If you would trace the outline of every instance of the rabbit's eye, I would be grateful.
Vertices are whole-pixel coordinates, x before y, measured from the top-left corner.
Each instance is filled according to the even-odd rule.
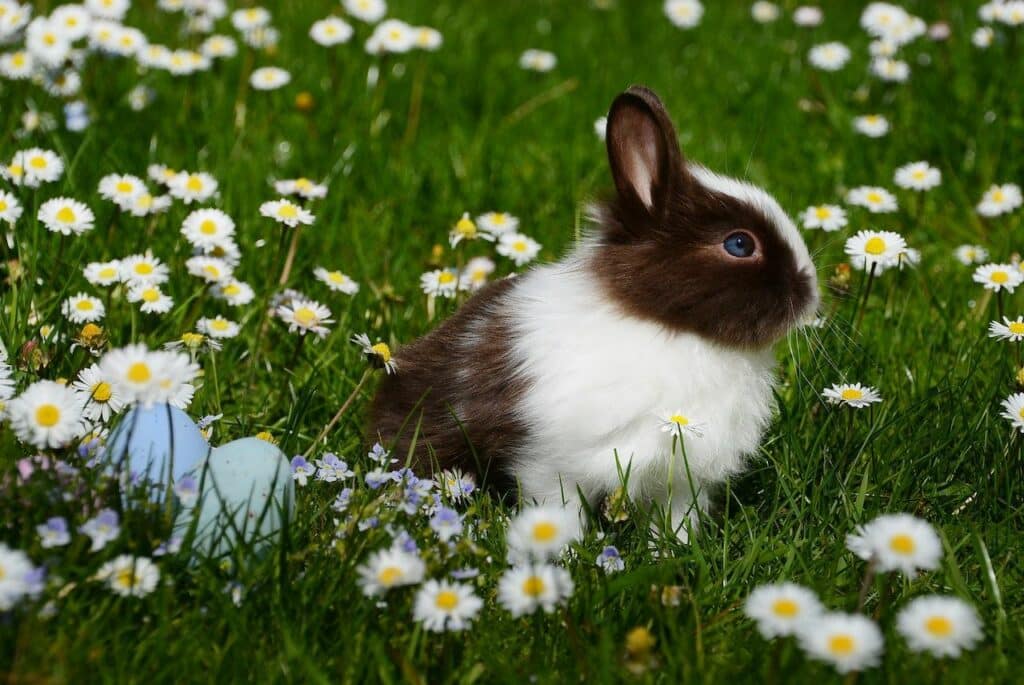
[[[723,247],[728,254],[734,257],[741,258],[749,258],[755,253],[757,244],[753,236],[749,233],[742,231],[738,231],[729,235],[723,242]]]

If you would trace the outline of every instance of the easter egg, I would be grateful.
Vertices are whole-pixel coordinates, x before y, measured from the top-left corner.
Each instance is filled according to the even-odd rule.
[[[213,556],[223,556],[240,543],[256,554],[273,543],[280,531],[284,519],[289,515],[293,500],[293,488],[290,465],[284,454],[272,443],[251,436],[213,448],[201,478],[201,491],[196,505],[181,510],[176,525],[176,535],[185,536],[191,526],[195,526],[194,550]]]
[[[165,486],[169,480],[176,482],[185,474],[198,474],[200,467],[210,452],[210,447],[193,420],[182,410],[167,404],[158,404],[148,408],[137,406],[128,411],[109,437],[105,450],[106,459],[116,469],[129,471],[133,481],[145,479]]]

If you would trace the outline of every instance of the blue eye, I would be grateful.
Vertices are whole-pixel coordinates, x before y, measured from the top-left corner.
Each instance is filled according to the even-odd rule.
[[[734,257],[741,258],[749,258],[754,254],[756,247],[756,242],[751,234],[744,232],[736,232],[729,235],[722,244],[727,253]]]

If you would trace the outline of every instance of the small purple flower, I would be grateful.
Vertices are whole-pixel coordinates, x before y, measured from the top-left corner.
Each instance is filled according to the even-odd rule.
[[[450,573],[451,577],[457,580],[467,580],[475,578],[479,575],[478,569],[470,567],[466,567],[454,570]]]
[[[372,461],[384,466],[396,463],[398,460],[390,457],[390,452],[383,447],[380,443],[375,443],[367,455]]]
[[[43,524],[38,525],[36,529],[41,539],[41,546],[44,548],[50,548],[62,546],[69,544],[70,540],[70,534],[67,522],[63,517],[51,517]]]
[[[211,426],[215,422],[219,420],[223,417],[223,414],[219,414],[215,415],[207,415],[203,417],[198,420],[196,425],[201,431],[205,430]]]
[[[357,526],[358,530],[363,531],[376,528],[379,526],[379,521],[378,517],[368,517],[370,518],[363,519],[359,521]]]
[[[183,536],[173,536],[165,542],[160,544],[153,552],[153,557],[158,557],[168,555],[173,555],[180,551],[183,541]]]
[[[345,487],[336,497],[332,504],[332,509],[337,512],[344,512],[348,507],[353,492],[352,488]]]
[[[334,482],[347,479],[355,475],[344,460],[339,459],[334,453],[325,453],[322,458],[316,461],[316,465],[318,469],[316,476],[318,480],[329,482]]]
[[[315,473],[315,469],[303,456],[295,456],[291,462],[292,478],[302,487],[306,486],[309,477]]]
[[[429,524],[441,541],[446,542],[455,536],[460,535],[463,529],[462,520],[462,516],[453,510],[442,506],[438,508],[436,512],[432,517]]]
[[[400,529],[394,536],[392,546],[400,549],[405,552],[415,554],[419,552],[418,546],[414,538],[404,529]]]
[[[105,509],[81,526],[80,531],[90,537],[92,541],[90,551],[97,551],[105,547],[107,543],[117,538],[120,532],[119,517],[113,509]]]
[[[619,552],[615,546],[606,546],[598,556],[596,560],[596,565],[600,568],[607,574],[618,572],[624,570],[624,563]]]
[[[378,489],[387,483],[391,482],[395,482],[399,480],[397,476],[396,472],[386,471],[380,469],[376,469],[367,473],[364,478],[367,486],[373,489]]]
[[[190,508],[195,506],[199,493],[199,483],[192,475],[183,475],[174,486],[174,493],[180,501],[183,507]]]

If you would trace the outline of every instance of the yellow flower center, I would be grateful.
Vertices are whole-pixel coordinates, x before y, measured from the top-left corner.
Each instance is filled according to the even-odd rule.
[[[858,389],[854,388],[849,388],[842,390],[841,395],[842,399],[846,401],[850,401],[862,399],[864,395],[862,391]]]
[[[309,190],[312,186],[312,182],[305,178],[298,178],[294,184],[296,189],[303,190]],[[333,33],[335,27],[330,26],[330,32]]]
[[[831,637],[828,641],[828,650],[833,654],[840,657],[850,655],[854,650],[856,646],[855,640],[852,636],[844,634],[840,634]]]
[[[544,593],[546,587],[543,580],[535,575],[527,578],[523,583],[522,590],[525,595],[532,597],[537,597]]]
[[[782,598],[773,603],[772,608],[773,613],[784,618],[793,618],[799,614],[799,606],[794,600]]]
[[[327,273],[328,280],[334,283],[339,284],[345,284],[346,280],[345,276],[340,272],[335,271]]]
[[[378,356],[385,364],[391,360],[391,352],[389,347],[385,342],[380,342],[371,347],[372,352]]]
[[[544,522],[540,522],[534,525],[532,533],[535,540],[542,543],[551,542],[556,537],[558,530],[555,524],[546,521]]]
[[[1008,282],[1009,278],[1009,274],[1004,271],[995,271],[990,274],[990,279],[993,283],[1000,284],[1004,284]]]
[[[991,197],[992,201],[999,203],[1004,202],[1005,198],[1005,195],[1001,189],[997,189],[992,192]]]
[[[454,591],[446,590],[439,593],[435,599],[435,603],[438,608],[445,611],[450,611],[456,608],[458,604],[458,596]]]
[[[43,41],[49,46],[54,46],[57,42],[57,36],[51,33],[48,33],[43,36]]]
[[[37,169],[42,169],[47,166],[47,162],[46,158],[41,155],[38,155],[31,158],[29,162],[30,166]]]
[[[116,184],[116,188],[117,192],[124,194],[132,191],[134,186],[130,183],[122,180]]]
[[[0,199],[0,212],[7,210],[8,206],[7,202],[2,199]]]
[[[316,313],[311,309],[307,307],[301,307],[294,311],[294,320],[304,327],[309,327],[315,323],[317,319]]]
[[[151,376],[151,372],[149,366],[144,362],[134,362],[129,368],[127,374],[128,380],[134,383],[144,383],[150,380]]]
[[[1024,335],[1024,322],[1018,322],[1014,321],[1016,322],[1012,322],[1007,326],[1010,332],[1015,335]]]
[[[217,224],[213,220],[207,219],[200,224],[199,228],[200,232],[206,235],[214,235],[217,231]]]
[[[380,585],[386,586],[390,586],[399,581],[402,576],[402,570],[394,566],[389,566],[382,569],[378,574],[378,581]]]
[[[883,199],[880,193],[872,191],[865,196],[868,203],[875,204],[881,203]]]
[[[296,207],[289,203],[285,203],[280,206],[277,213],[280,217],[289,219],[294,218],[298,215],[298,211]]]
[[[27,61],[25,53],[21,52],[18,52],[13,55],[12,60],[14,66],[19,67],[23,67]]]
[[[153,198],[151,194],[147,193],[143,193],[136,198],[136,206],[141,209],[148,210],[152,206],[153,202]]]
[[[115,584],[122,588],[130,588],[134,587],[136,580],[134,572],[132,568],[128,568],[118,571],[114,579]]]
[[[876,255],[880,255],[884,253],[886,249],[886,244],[884,240],[876,235],[867,240],[864,246],[864,250],[869,254]]]
[[[80,337],[87,342],[91,342],[103,333],[103,329],[99,326],[93,323],[87,323],[81,330]]]
[[[153,264],[142,262],[137,264],[134,268],[135,273],[141,275],[147,275],[151,274],[154,270]]]
[[[525,241],[519,240],[512,243],[512,248],[517,252],[525,252],[527,249],[527,245]]]
[[[266,431],[260,431],[254,436],[258,439],[272,444],[276,444],[276,441],[270,432]]]
[[[42,404],[37,408],[35,417],[37,424],[46,428],[50,428],[54,426],[59,422],[61,415],[59,408],[55,405],[51,404]]]
[[[936,637],[947,637],[951,635],[954,627],[952,622],[948,617],[937,615],[928,618],[925,623],[925,628],[927,632]]]
[[[203,267],[203,272],[207,274],[210,278],[215,279],[219,279],[221,275],[220,271],[216,266],[212,265],[207,265]]]
[[[470,218],[463,216],[457,223],[455,227],[456,232],[461,235],[467,237],[471,237],[475,236],[477,232],[477,228],[474,222]]]
[[[227,320],[220,318],[216,318],[209,323],[210,328],[219,331],[223,331],[227,330],[231,326]]]
[[[68,206],[63,206],[56,214],[57,220],[63,223],[72,223],[76,220],[76,216],[73,210]]]
[[[912,172],[912,177],[917,180],[921,180],[925,178],[926,172],[921,169],[917,169]]]
[[[194,192],[200,192],[203,188],[203,184],[202,179],[195,175],[190,175],[186,183],[187,189]]]
[[[816,217],[821,220],[829,218],[831,215],[831,211],[826,207],[816,207],[815,213]]]
[[[223,288],[223,294],[231,296],[236,295],[241,292],[241,288],[237,284],[233,283],[228,285]]]
[[[456,279],[452,273],[448,271],[443,271],[438,277],[439,284],[445,285],[454,282]]]
[[[679,426],[687,426],[690,422],[688,418],[680,414],[674,414],[669,418],[670,422]]]
[[[12,176],[17,178],[22,176],[24,172],[22,165],[14,163],[7,167],[8,173]]]
[[[206,338],[201,334],[188,332],[183,334],[181,338],[183,344],[192,349],[198,348]]]
[[[104,381],[101,381],[94,385],[92,389],[91,398],[98,402],[106,402],[110,400],[112,396],[112,388],[110,384]]]
[[[154,288],[149,288],[142,292],[141,298],[146,302],[150,303],[157,302],[160,298],[160,291]]]
[[[890,540],[889,545],[891,550],[899,554],[905,555],[909,555],[913,553],[916,547],[915,543],[912,537],[906,534],[896,534]]]
[[[105,279],[114,278],[117,274],[117,270],[112,267],[103,267],[98,273],[98,277]]]
[[[85,299],[79,300],[76,304],[76,309],[83,311],[90,311],[94,309],[94,306],[92,301]]]

